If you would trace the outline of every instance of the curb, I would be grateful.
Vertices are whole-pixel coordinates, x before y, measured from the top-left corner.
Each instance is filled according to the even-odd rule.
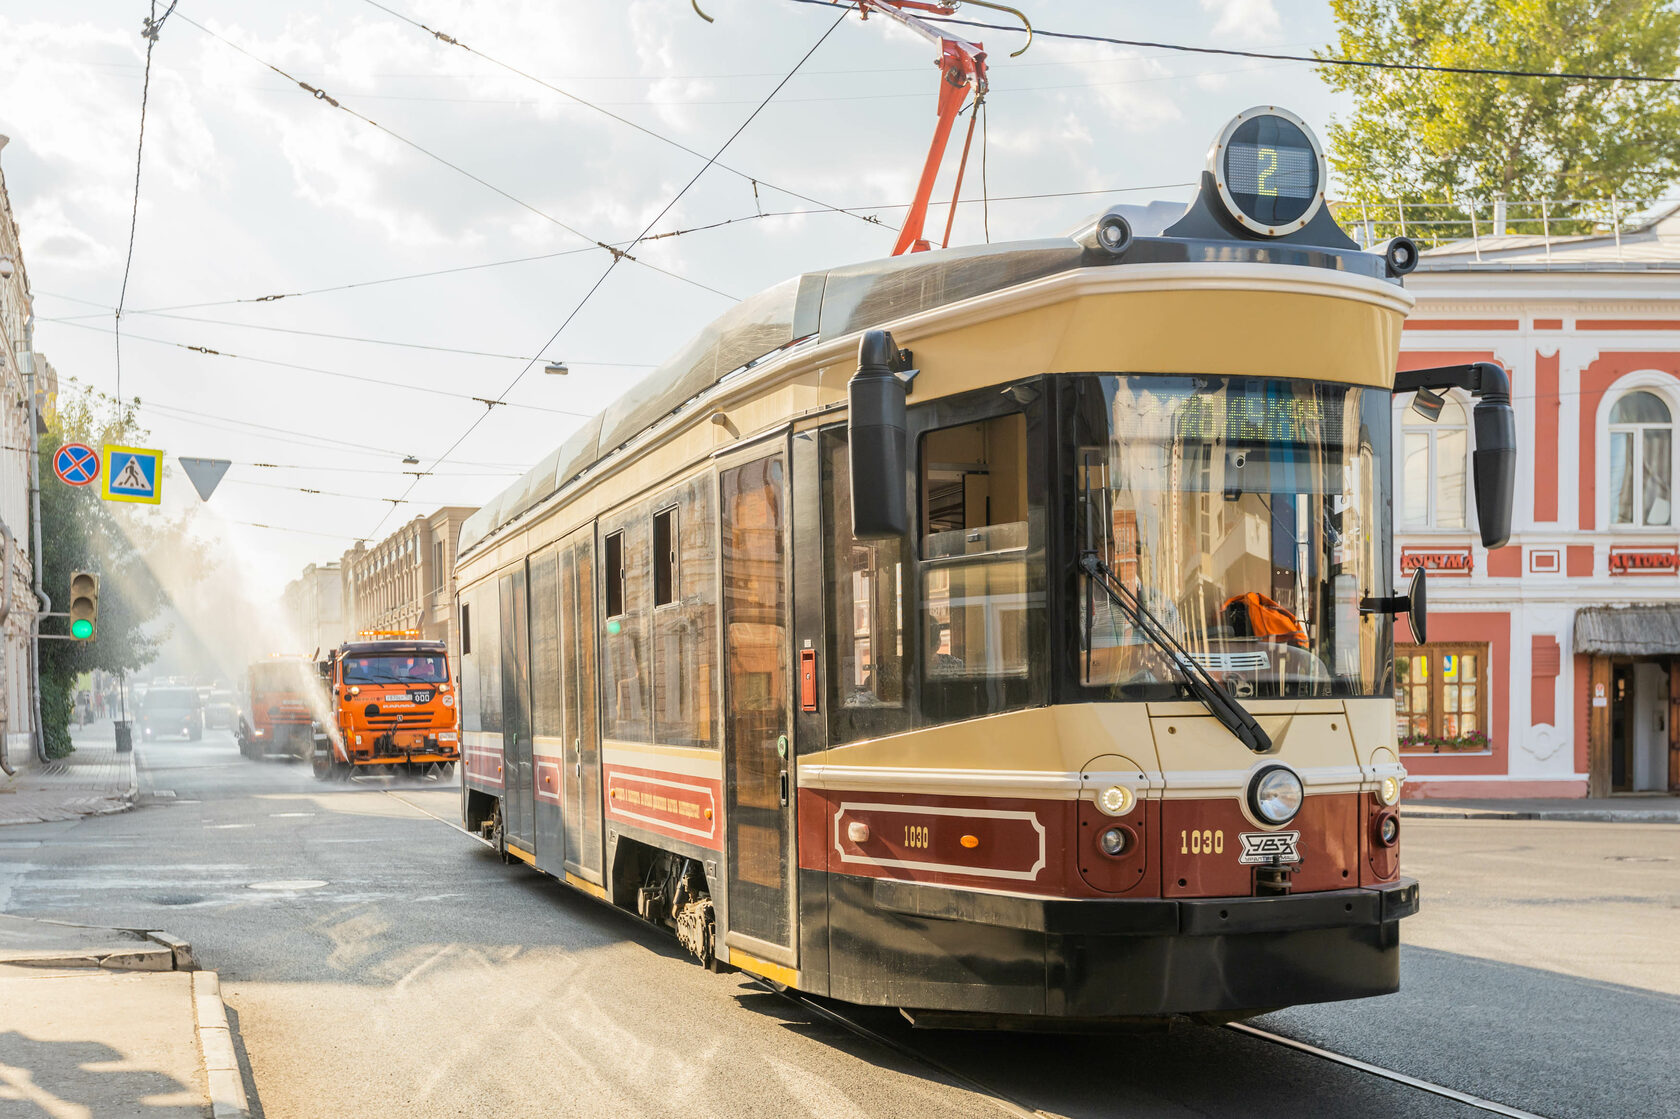
[[[136,939],[135,948],[117,947],[78,952],[44,952],[0,954],[0,966],[52,968],[98,968],[112,970],[162,971],[193,971],[195,966],[192,946],[188,941],[159,930],[82,925],[77,923],[31,918],[34,923],[69,928],[94,929],[125,933]]]
[[[1589,810],[1573,811],[1541,811],[1461,810],[1444,809],[1440,810],[1403,810],[1403,818],[1408,816],[1413,819],[1521,820],[1546,821],[1618,823],[1680,823],[1680,818],[1672,812],[1613,812]]]
[[[213,1119],[249,1119],[249,1106],[220,991],[218,974],[214,971],[193,972],[193,990],[197,1037],[207,1081]]]

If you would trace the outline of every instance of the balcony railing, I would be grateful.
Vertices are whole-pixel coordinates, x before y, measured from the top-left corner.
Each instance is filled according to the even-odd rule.
[[[1553,250],[1595,245],[1594,258],[1607,261],[1654,260],[1650,250],[1630,253],[1627,240],[1648,232],[1656,223],[1680,207],[1680,198],[1632,200],[1613,197],[1606,199],[1495,200],[1487,202],[1331,202],[1337,220],[1363,248],[1373,248],[1397,236],[1407,236],[1428,250],[1450,247],[1482,262],[1484,253],[1522,253],[1526,259],[1538,253],[1541,261],[1550,262]],[[1680,265],[1680,240],[1670,250],[1657,253]]]

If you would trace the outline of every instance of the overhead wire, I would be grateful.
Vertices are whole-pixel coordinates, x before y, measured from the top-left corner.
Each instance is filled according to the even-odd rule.
[[[434,352],[520,361],[543,360],[542,355],[532,356],[442,346],[282,327],[269,324],[247,323],[183,315],[162,311],[131,311],[130,314],[138,314],[156,318],[332,340],[414,349]],[[573,360],[568,359],[568,365],[650,369],[656,366],[652,363],[638,363]],[[81,321],[105,317],[101,315],[84,315],[41,318],[36,321],[72,324]],[[92,303],[78,298],[77,302]]]
[[[260,296],[159,306],[125,313],[162,316],[166,312],[265,303],[464,272],[502,267],[595,251],[593,246],[546,254],[518,257],[469,265]],[[1192,181],[1087,190],[1047,192],[992,196],[985,189],[980,203],[1030,201],[1192,188],[1198,185]],[[776,218],[821,215],[837,211],[827,207],[768,211],[655,234],[643,238],[643,242],[709,231],[744,222]],[[103,308],[107,304],[37,288],[33,294]],[[41,323],[68,323],[105,317],[101,315],[72,315],[37,318]],[[982,179],[985,188],[987,114],[982,107]],[[911,203],[875,203],[850,209],[908,209]],[[187,319],[230,326],[252,325],[205,319]],[[951,206],[950,200],[930,200],[929,208]],[[582,366],[611,364],[580,361],[570,363]],[[963,199],[958,205],[974,205],[975,199]],[[367,341],[349,337],[345,340]]]
[[[705,160],[707,167],[713,166],[737,176],[795,198],[875,224],[875,220],[843,207],[833,206],[807,194],[781,186],[723,163],[681,142],[618,114],[467,44],[456,37],[438,30],[377,0],[363,0],[368,4],[431,35],[439,41],[459,48],[487,62],[664,143]]]
[[[126,404],[143,412],[161,412],[167,415],[190,418],[200,425],[247,435],[247,429],[263,433],[264,437],[279,442],[291,443],[310,449],[377,458],[402,458],[407,452],[370,446],[366,441],[341,440],[312,433],[260,424],[247,420],[190,409],[148,399]],[[512,468],[511,477],[521,473],[527,468],[510,463],[467,461],[459,461],[459,465],[487,467],[492,469]],[[83,384],[75,376],[64,377],[66,384]],[[398,471],[405,474],[427,473],[431,472]]]
[[[149,85],[153,52],[163,24],[174,11],[178,0],[173,0],[161,19],[157,18],[157,0],[151,0],[149,17],[143,23],[142,37],[146,40],[145,61],[136,152],[136,165],[131,212],[131,222],[119,299],[115,311],[114,332],[115,384],[117,398],[121,398],[121,318],[131,271],[137,227],[146,118],[149,99]]]
[[[425,385],[387,380],[357,374],[242,354],[217,348],[131,333],[130,339],[182,349],[204,356],[222,358],[305,372],[375,385],[384,388],[422,393],[471,402],[485,403],[486,398]],[[499,398],[493,401],[494,405],[584,419],[590,418],[593,413],[514,401]],[[111,329],[84,322],[57,319],[56,325],[108,334]]]
[[[293,83],[316,99],[355,118],[417,152],[469,179],[531,213],[613,255],[615,263],[629,251],[620,249],[569,224],[474,173],[350,107],[324,90],[294,77],[281,68],[183,14],[181,19],[209,36]],[[638,258],[629,257],[633,263],[732,301],[738,298],[714,287]]]
[[[1522,70],[1487,67],[1475,67],[1346,58],[1338,56],[1318,56],[1203,46],[1082,33],[1055,31],[1033,26],[1032,34],[1037,37],[1097,43],[1184,53],[1206,54],[1329,66],[1397,71],[1557,80],[1680,84],[1680,77],[1621,73]],[[928,22],[1018,33],[1023,30],[1020,26],[959,18],[952,16],[922,15]],[[835,0],[791,0],[796,3],[832,8]]]
[[[792,77],[841,24],[845,15],[843,11],[758,105],[691,178],[646,225],[631,246],[647,235],[694,185],[776,96]],[[592,286],[571,310],[538,352],[546,352],[566,329],[610,276],[618,264],[619,257],[615,256]],[[448,458],[478,427],[490,412],[488,408],[486,413],[475,418],[465,431],[432,464],[434,468]],[[520,371],[500,394],[504,397],[513,390],[528,372],[533,362]],[[376,534],[390,515],[388,511],[372,531]],[[420,482],[418,478],[403,495],[407,497]]]

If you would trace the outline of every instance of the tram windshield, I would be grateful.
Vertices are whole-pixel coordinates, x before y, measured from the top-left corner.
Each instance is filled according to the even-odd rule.
[[[1073,555],[1093,551],[1198,662],[1239,699],[1386,694],[1392,659],[1390,618],[1360,612],[1361,599],[1389,594],[1389,393],[1339,384],[1234,377],[1108,376],[1076,378],[1069,435],[1074,482]],[[1163,699],[1185,694],[1172,656],[1149,639],[1101,588],[1080,575],[1076,600],[1077,681],[1111,699]]]

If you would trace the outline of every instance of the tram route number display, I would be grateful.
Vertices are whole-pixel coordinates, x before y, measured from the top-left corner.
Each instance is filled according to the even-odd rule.
[[[1226,167],[1227,186],[1235,194],[1248,194],[1257,197],[1281,197],[1295,199],[1311,199],[1317,191],[1317,157],[1311,149],[1297,146],[1263,145],[1234,142],[1229,145]]]

